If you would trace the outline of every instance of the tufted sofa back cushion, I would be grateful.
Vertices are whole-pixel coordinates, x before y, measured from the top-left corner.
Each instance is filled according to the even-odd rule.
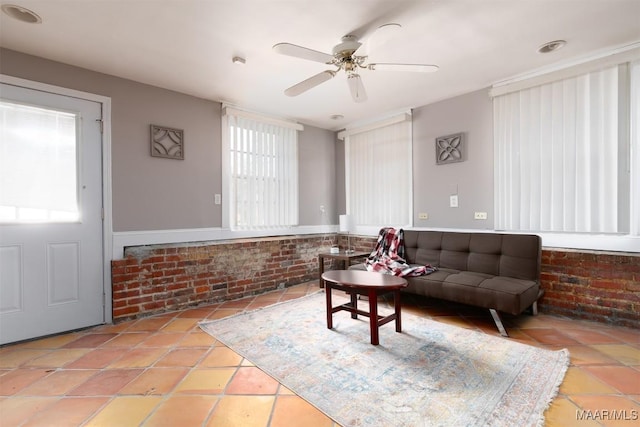
[[[404,230],[404,238],[407,262],[414,264],[430,264],[437,267],[465,271],[469,271],[528,280],[538,280],[540,275],[541,253],[541,238],[536,235],[485,233],[473,233],[430,231]]]

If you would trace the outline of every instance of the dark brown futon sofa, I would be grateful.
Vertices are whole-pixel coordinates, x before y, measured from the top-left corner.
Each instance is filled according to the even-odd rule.
[[[530,307],[533,315],[537,314],[537,302],[544,292],[540,288],[541,248],[541,238],[536,235],[404,230],[405,254],[408,263],[422,265],[429,264],[439,269],[430,275],[414,277],[405,277],[409,284],[403,291],[426,296],[476,306],[489,309],[498,329],[503,336],[508,336],[501,320],[499,312],[519,315]],[[356,269],[364,269],[364,263],[350,267]]]

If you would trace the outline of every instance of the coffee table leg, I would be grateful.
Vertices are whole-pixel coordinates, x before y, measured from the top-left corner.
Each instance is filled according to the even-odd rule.
[[[374,289],[368,291],[369,307],[370,326],[371,342],[372,345],[379,345],[379,329],[378,322],[377,299],[377,293]]]
[[[401,332],[401,294],[400,290],[396,290],[395,292],[394,290],[394,298],[395,316],[396,332]]]
[[[331,290],[332,290],[331,286],[329,282],[325,282],[326,305],[327,309],[327,327],[328,329],[332,329],[332,303]]]
[[[355,311],[357,308],[357,293],[353,292],[350,295],[350,300],[351,305]],[[357,319],[357,314],[354,310],[352,313],[351,311],[351,318],[353,319]]]
[[[319,276],[319,287],[322,288],[323,288],[324,284],[323,282],[322,275],[324,271],[324,257],[321,255],[318,256]]]

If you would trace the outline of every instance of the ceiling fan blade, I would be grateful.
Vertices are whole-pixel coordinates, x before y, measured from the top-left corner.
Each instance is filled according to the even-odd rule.
[[[327,64],[331,63],[333,59],[332,55],[307,48],[292,44],[288,43],[279,43],[273,46],[273,50],[278,53],[281,54],[295,57],[312,61],[319,62]]]
[[[355,102],[359,103],[363,102],[367,100],[367,95],[363,84],[361,79],[359,75],[354,73],[348,75],[348,79],[347,81],[352,97]]]
[[[379,46],[383,44],[392,37],[401,27],[401,25],[397,23],[389,23],[378,26],[371,35],[364,40],[362,45],[353,53],[358,56],[369,56]]]
[[[336,72],[331,70],[326,70],[307,79],[295,85],[290,87],[284,91],[285,95],[293,97],[301,94],[324,82],[329,80],[335,76]]]
[[[373,63],[368,66],[369,70],[392,71],[397,71],[420,72],[435,72],[440,68],[436,65],[420,64],[412,64],[390,63]]]

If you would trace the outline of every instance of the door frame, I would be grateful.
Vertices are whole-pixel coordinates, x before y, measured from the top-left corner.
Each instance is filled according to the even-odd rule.
[[[102,196],[103,216],[102,239],[103,263],[103,291],[104,309],[103,317],[105,323],[112,323],[112,297],[111,262],[113,235],[112,210],[112,167],[111,144],[111,98],[104,96],[48,84],[0,74],[0,83],[17,86],[39,91],[96,102],[102,104],[102,118],[103,122],[102,141]]]

